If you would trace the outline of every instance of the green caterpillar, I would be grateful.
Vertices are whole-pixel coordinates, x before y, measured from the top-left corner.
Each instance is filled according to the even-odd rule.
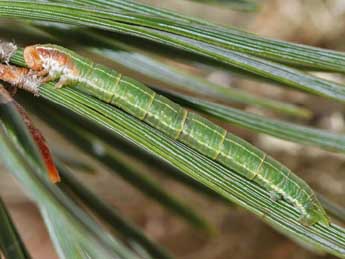
[[[262,186],[270,192],[273,199],[282,198],[295,206],[301,213],[300,222],[308,227],[318,222],[328,225],[329,221],[326,213],[310,187],[301,179],[294,174],[286,167],[250,144],[204,118],[187,110],[163,96],[157,94],[152,90],[139,82],[102,65],[96,64],[72,51],[56,45],[46,44],[29,46],[24,49],[24,58],[28,67],[42,75],[46,75],[47,81],[59,79],[56,87],[73,86],[86,93],[96,97],[103,101],[118,107],[171,137],[198,151],[204,155],[237,172]]]

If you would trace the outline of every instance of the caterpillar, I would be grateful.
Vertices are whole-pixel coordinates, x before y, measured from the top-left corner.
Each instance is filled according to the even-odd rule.
[[[329,218],[311,188],[300,178],[283,165],[252,145],[203,117],[187,110],[163,96],[158,94],[143,84],[116,71],[85,58],[70,50],[60,46],[49,44],[38,44],[40,45],[27,46],[24,50],[24,59],[27,66],[41,76],[45,76],[45,81],[58,80],[56,87],[73,86],[84,92],[121,109],[178,141],[196,150],[202,154],[216,161],[226,167],[232,169],[248,179],[255,182],[270,192],[273,200],[283,199],[296,207],[301,212],[300,223],[306,226],[310,226],[316,223],[329,224]]]

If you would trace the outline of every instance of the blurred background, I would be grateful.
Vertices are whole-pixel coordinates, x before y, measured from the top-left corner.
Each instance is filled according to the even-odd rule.
[[[214,235],[207,237],[144,196],[119,178],[109,180],[109,174],[105,173],[106,169],[93,161],[93,172],[80,172],[83,179],[101,197],[107,202],[115,206],[137,224],[149,236],[169,248],[180,259],[275,258],[333,258],[327,255],[316,255],[301,247],[279,234],[247,211],[208,197],[196,192],[161,173],[152,172],[148,174],[159,181],[162,187],[182,199],[211,223],[217,230]],[[174,0],[142,0],[142,2],[158,7],[165,8],[227,26],[235,26],[262,36],[341,51],[345,51],[345,1],[341,0],[263,0],[259,1],[260,7],[256,12],[243,12],[232,10],[223,6],[211,6],[190,1]],[[332,153],[291,143],[226,125],[229,129],[262,149],[286,165],[305,179],[310,185],[321,193],[344,207],[345,203],[345,183],[344,178],[345,156]],[[208,80],[225,86],[246,89],[255,94],[304,105],[314,111],[314,117],[302,123],[342,134],[345,129],[344,106],[326,100],[283,88],[234,77],[225,70],[215,69],[206,73],[201,69],[169,60],[171,64],[204,76]],[[16,182],[0,165],[0,193],[9,207],[10,211],[27,246],[35,259],[57,258],[39,213],[35,207],[29,200]],[[54,149],[68,157],[80,160],[90,159],[78,151],[52,129],[37,121],[38,125]],[[274,115],[260,109],[242,106],[245,110],[274,117]],[[322,77],[345,81],[338,74],[317,73]],[[156,170],[165,170],[164,165]]]

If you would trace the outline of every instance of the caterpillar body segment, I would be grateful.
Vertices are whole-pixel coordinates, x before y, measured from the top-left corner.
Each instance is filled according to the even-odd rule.
[[[311,189],[305,182],[294,174],[286,167],[250,144],[208,120],[194,113],[187,110],[163,96],[157,94],[152,90],[141,83],[104,66],[94,63],[90,60],[60,46],[47,44],[30,46],[24,49],[24,57],[28,67],[43,74],[48,74],[48,80],[59,79],[58,86],[75,86],[80,90],[97,98],[118,107],[162,132],[196,150],[206,156],[250,179],[266,189],[276,197],[281,197],[298,208],[301,213],[300,223],[308,226],[318,223],[329,224],[329,220],[324,210]]]

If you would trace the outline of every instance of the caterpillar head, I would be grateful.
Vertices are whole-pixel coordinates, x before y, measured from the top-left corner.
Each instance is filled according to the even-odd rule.
[[[33,45],[35,46],[29,46],[24,49],[24,59],[27,66],[31,69],[36,71],[40,71],[43,70],[43,61],[41,56],[37,49],[38,45]]]

